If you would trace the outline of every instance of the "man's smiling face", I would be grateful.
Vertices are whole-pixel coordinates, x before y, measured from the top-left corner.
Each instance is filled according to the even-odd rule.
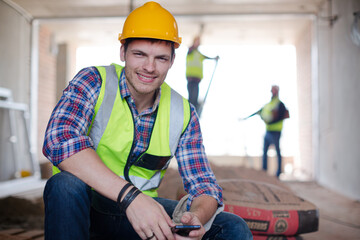
[[[139,97],[143,95],[153,95],[160,87],[164,81],[168,72],[172,65],[174,60],[174,56],[172,56],[172,51],[171,44],[164,41],[152,41],[140,39],[138,40],[134,40],[130,42],[125,52],[124,44],[121,46],[120,53],[120,57],[122,61],[125,61],[125,70],[126,78],[131,94]]]

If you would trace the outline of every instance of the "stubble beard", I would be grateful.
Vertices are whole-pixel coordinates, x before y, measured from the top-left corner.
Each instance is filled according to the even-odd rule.
[[[135,91],[134,95],[135,93],[138,96],[147,96],[152,95],[156,93],[156,90],[160,88],[160,86],[157,87],[157,88],[149,90],[145,90],[147,89],[145,87],[143,91],[140,87],[137,87],[135,81],[131,78],[131,74],[128,74],[127,71],[125,71],[126,81],[128,85],[129,85],[131,90]],[[134,72],[135,77],[137,76],[136,72],[135,74]]]

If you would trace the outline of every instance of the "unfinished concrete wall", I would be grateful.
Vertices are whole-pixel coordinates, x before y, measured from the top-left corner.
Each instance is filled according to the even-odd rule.
[[[304,177],[312,179],[314,176],[314,162],[312,146],[313,143],[312,138],[312,71],[311,59],[312,48],[312,22],[310,18],[308,23],[302,31],[299,31],[299,35],[295,44],[296,48],[297,74],[297,85],[299,120],[299,142],[300,162],[295,162],[295,170],[299,171],[299,174],[303,175]]]
[[[351,24],[354,20],[353,12],[360,11],[360,1],[356,0],[336,0],[332,2],[332,6],[325,6],[319,16],[338,15],[338,19],[331,27],[329,21],[324,18],[319,18],[318,27],[319,69],[319,143],[318,175],[317,178],[320,184],[347,196],[356,199],[360,199],[360,187],[359,189],[360,176],[359,172],[360,168],[360,129],[359,125],[360,119],[359,102],[360,80],[360,47],[355,45],[352,41],[350,35]],[[332,8],[332,12],[328,11]]]

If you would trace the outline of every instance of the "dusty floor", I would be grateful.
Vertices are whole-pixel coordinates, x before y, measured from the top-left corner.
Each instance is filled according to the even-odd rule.
[[[26,230],[39,229],[43,229],[43,223],[44,219],[43,215],[44,211],[42,199],[38,198],[34,200],[30,200],[21,198],[13,197],[8,197],[6,198],[0,199],[0,230],[7,229],[17,228],[21,228]]]
[[[290,187],[293,192],[315,204],[319,209],[319,230],[313,233],[309,233],[301,235],[304,240],[321,240],[325,239],[332,240],[360,240],[360,202],[348,199],[336,193],[324,188],[313,182],[289,182],[285,184]]]
[[[264,181],[290,189],[297,195],[315,204],[319,209],[319,229],[317,232],[302,234],[299,236],[304,240],[360,240],[360,202],[350,200],[340,195],[326,189],[313,182],[279,181],[277,178],[268,176],[264,172],[242,167],[224,166],[220,167],[213,164],[213,169],[218,179],[227,179],[231,178],[248,179],[260,181]],[[11,197],[0,199],[0,229],[18,228],[29,229],[43,229],[43,205],[41,196],[30,200]],[[164,182],[169,183],[165,186],[163,183],[159,191],[160,195],[167,198],[176,199],[178,195],[179,187],[181,183],[176,170],[170,169],[165,177]]]

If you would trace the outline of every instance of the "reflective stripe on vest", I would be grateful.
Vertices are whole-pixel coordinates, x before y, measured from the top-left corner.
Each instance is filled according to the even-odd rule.
[[[203,77],[203,60],[206,58],[196,49],[187,55],[186,60],[186,76],[189,77],[196,77],[202,79]]]
[[[103,161],[113,172],[131,182],[146,194],[153,197],[158,195],[156,191],[166,170],[171,159],[175,154],[181,134],[185,130],[190,119],[190,112],[189,103],[183,97],[173,90],[164,82],[161,87],[161,96],[156,118],[151,135],[148,148],[135,162],[131,155],[133,150],[134,128],[134,120],[127,102],[125,99],[121,99],[118,83],[122,68],[118,65],[112,65],[105,67],[97,67],[102,78],[102,84],[100,94],[95,109],[95,113],[89,136],[93,140],[96,151]]]

